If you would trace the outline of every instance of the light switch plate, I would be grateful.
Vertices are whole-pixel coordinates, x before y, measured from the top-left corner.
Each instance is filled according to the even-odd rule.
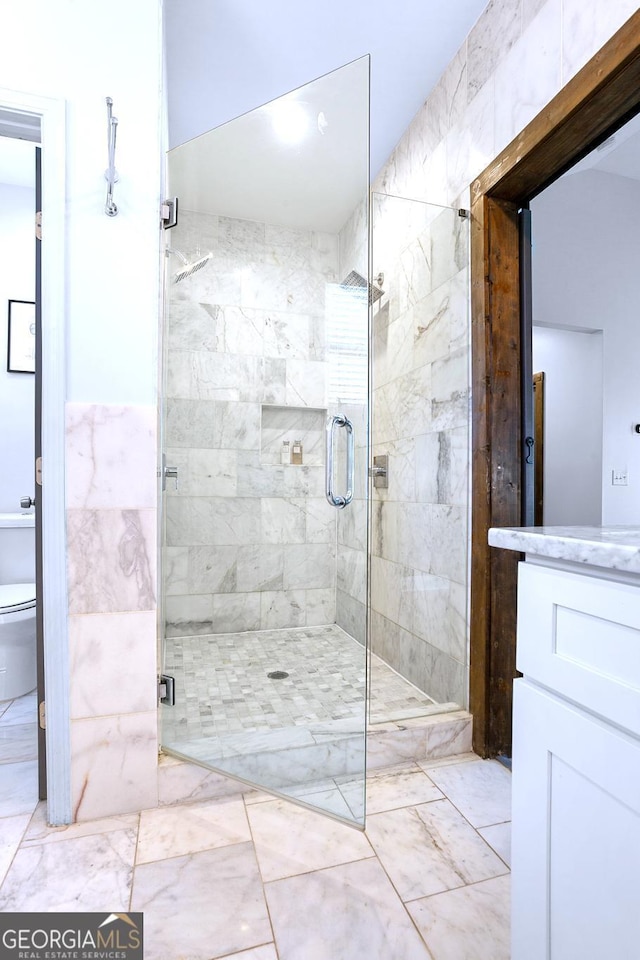
[[[619,485],[624,486],[628,485],[628,472],[626,468],[612,469],[612,485]]]

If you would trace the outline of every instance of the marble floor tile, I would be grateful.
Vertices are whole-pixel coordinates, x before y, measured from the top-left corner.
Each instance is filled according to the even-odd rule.
[[[37,696],[35,691],[34,691],[12,701],[8,701],[4,704],[0,704],[0,726],[15,724],[34,722],[37,720]],[[2,709],[6,705],[6,710]]]
[[[22,839],[30,818],[29,814],[23,814],[12,817],[2,818],[0,821],[0,884],[1,884],[9,868],[15,854]]]
[[[137,831],[129,829],[63,841],[55,844],[40,844],[19,848],[0,891],[0,909],[4,911],[45,911],[49,912],[102,911],[107,903],[110,910],[128,911]],[[49,878],[49,882],[34,883],[34,877]]]
[[[278,960],[275,946],[272,942],[252,949],[227,955],[221,960]]]
[[[426,942],[434,960],[510,960],[510,876],[503,876],[416,901],[408,905],[409,911]]]
[[[354,791],[354,802],[351,806],[343,793],[343,786],[334,785],[302,792],[295,791],[298,800],[342,818],[351,821],[362,818],[363,798],[363,791],[361,787],[359,794]]]
[[[37,759],[37,726],[35,721],[26,723],[18,722],[6,725],[0,723],[0,764],[12,763]]]
[[[200,737],[224,737],[229,730],[252,732],[361,716],[364,708],[365,660],[363,647],[336,624],[190,637],[175,637],[167,639],[166,670],[176,677],[176,706],[163,713],[162,741],[165,745]],[[442,708],[373,654],[370,715],[372,721],[422,716]],[[283,669],[290,676],[276,683],[266,676],[275,669]],[[260,707],[260,711],[247,711],[247,701]]]
[[[479,829],[478,832],[496,852],[509,867],[511,860],[511,823],[507,822],[494,825]]]
[[[370,811],[366,833],[259,791],[207,799],[59,827],[46,825],[46,803],[36,804],[36,763],[2,765],[0,775],[16,770],[23,781],[0,776],[0,796],[7,805],[24,803],[20,784],[33,792],[25,810],[13,810],[0,821],[0,910],[101,910],[112,907],[145,911],[146,960],[184,957],[193,960],[508,960],[508,822],[497,821],[475,831],[468,820],[502,814],[510,776],[507,770],[468,754],[438,761],[403,762],[370,775],[368,785]],[[340,817],[363,788],[347,776],[294,786],[295,800],[327,806]],[[200,786],[189,783],[180,795],[199,797]],[[174,769],[191,768],[170,758],[164,765]],[[395,726],[387,723],[384,733],[394,735]],[[133,866],[138,839],[138,864]]]
[[[38,802],[37,761],[31,760],[24,762],[20,762],[3,765],[0,778],[0,817],[4,817],[33,812]]]
[[[428,952],[382,868],[375,858],[346,864],[266,884],[265,889],[278,952],[279,960],[431,960]]]
[[[373,851],[364,834],[350,827],[313,812],[292,805],[283,799],[266,803],[253,804],[248,809],[249,820],[262,875],[265,882],[362,859],[373,856]]]
[[[243,843],[138,866],[135,871],[131,910],[145,912],[145,960],[166,960],[170,957],[187,957],[191,960],[211,960],[270,943],[273,939],[254,851],[250,843]]]
[[[367,836],[400,896],[405,902],[504,874],[508,870],[503,862],[450,803],[445,799],[417,806],[390,811],[369,817],[367,824]]]
[[[499,761],[478,759],[474,761],[448,765],[429,769],[428,774],[434,782],[469,821],[474,827],[483,827],[511,820],[511,774]]]
[[[45,844],[74,839],[81,837],[123,830],[138,830],[139,814],[125,814],[99,819],[79,822],[63,826],[50,826],[47,822],[47,806],[45,801],[39,802],[26,830],[22,846],[28,847],[37,844]]]
[[[221,799],[141,811],[136,863],[143,863],[191,854],[210,849],[252,840],[242,799],[230,800]]]
[[[411,763],[387,770],[367,777],[367,815],[423,803],[442,798],[442,793],[429,778],[415,763]]]
[[[474,753],[470,752],[435,759],[431,758],[419,761],[419,765],[421,769],[429,774],[432,769],[448,765],[461,763],[469,761],[478,761],[478,755]]]

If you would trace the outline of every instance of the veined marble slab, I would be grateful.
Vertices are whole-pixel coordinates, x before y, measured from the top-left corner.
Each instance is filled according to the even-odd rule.
[[[488,538],[490,546],[561,560],[636,573],[640,573],[640,526],[563,526],[504,528],[490,528]]]

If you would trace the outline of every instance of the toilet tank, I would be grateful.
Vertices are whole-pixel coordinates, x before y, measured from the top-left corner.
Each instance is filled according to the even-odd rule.
[[[35,513],[0,513],[0,584],[35,582]]]

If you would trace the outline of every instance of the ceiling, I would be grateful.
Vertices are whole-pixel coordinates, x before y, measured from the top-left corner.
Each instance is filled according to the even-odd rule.
[[[638,114],[568,171],[566,177],[585,170],[593,169],[636,180],[640,179],[640,114]]]
[[[166,58],[170,146],[175,146],[367,54],[371,54],[371,174],[376,175],[486,5],[488,0],[404,0],[395,6],[383,0],[327,0],[316,4],[285,0],[164,0]]]

